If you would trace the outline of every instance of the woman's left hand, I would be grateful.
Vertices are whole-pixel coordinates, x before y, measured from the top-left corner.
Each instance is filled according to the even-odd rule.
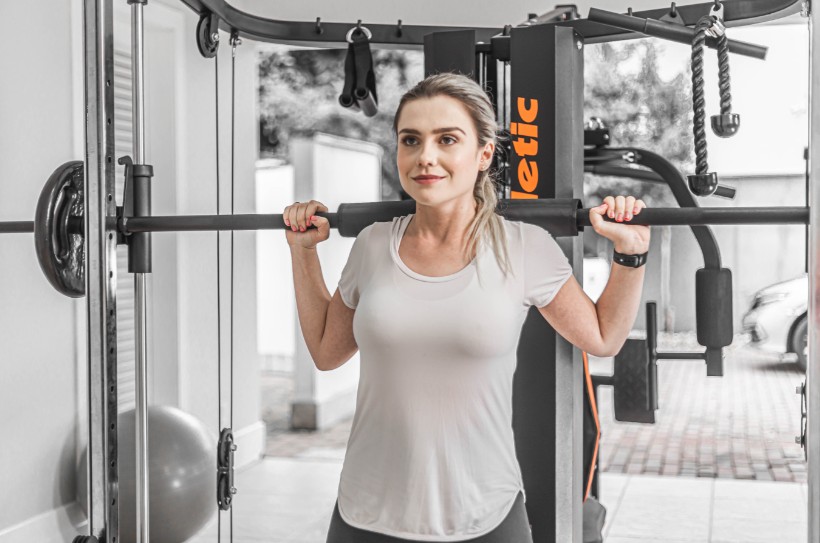
[[[607,196],[602,205],[590,209],[590,221],[592,226],[597,233],[613,242],[615,251],[625,254],[642,254],[648,251],[650,239],[650,227],[645,225],[628,225],[634,215],[638,215],[647,206],[644,202],[631,196]],[[615,223],[603,220],[604,215],[615,219]]]

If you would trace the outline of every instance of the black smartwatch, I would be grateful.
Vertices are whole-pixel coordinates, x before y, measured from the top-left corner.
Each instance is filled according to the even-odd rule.
[[[641,254],[623,254],[613,250],[613,261],[620,265],[633,268],[638,268],[644,265],[647,261],[648,252]]]

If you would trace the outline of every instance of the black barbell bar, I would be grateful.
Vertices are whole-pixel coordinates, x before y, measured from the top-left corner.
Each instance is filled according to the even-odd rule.
[[[806,207],[789,207],[686,208],[646,208],[625,224],[658,226],[665,225],[749,225],[808,224],[810,210]],[[125,236],[136,233],[151,232],[279,230],[286,228],[282,214],[237,214],[226,215],[157,216],[122,218],[118,224],[118,231]],[[509,220],[526,222],[542,227],[556,237],[575,236],[586,227],[590,227],[589,208],[581,208],[580,199],[534,199],[530,200],[500,200],[496,211]],[[342,237],[354,237],[365,227],[375,222],[389,221],[396,217],[415,212],[415,202],[411,200],[399,201],[341,204],[337,212],[315,214],[329,220],[331,228],[338,229]],[[0,222],[0,233],[30,233],[35,230],[32,221]],[[81,233],[83,226],[81,217],[68,220],[69,233]],[[615,219],[604,218],[611,223]]]

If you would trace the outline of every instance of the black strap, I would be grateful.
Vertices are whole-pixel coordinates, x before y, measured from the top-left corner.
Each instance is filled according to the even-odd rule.
[[[354,87],[356,82],[356,73],[353,47],[352,43],[348,46],[348,51],[345,62],[345,80],[343,89],[341,94],[339,97],[339,102],[343,107],[358,110],[359,107],[353,96]]]
[[[613,261],[618,264],[627,267],[637,268],[642,266],[647,263],[648,252],[641,254],[623,254],[613,250]]]
[[[375,76],[373,69],[373,61],[369,41],[363,32],[354,32],[352,38],[353,42],[351,46],[353,52],[356,71],[356,82],[354,90],[354,96],[364,114],[368,117],[374,116],[378,110],[376,91]]]
[[[339,99],[340,104],[344,107],[360,110],[368,117],[374,116],[378,111],[378,101],[376,93],[376,80],[373,68],[373,63],[369,40],[363,31],[357,30],[352,33],[345,62],[345,83]]]

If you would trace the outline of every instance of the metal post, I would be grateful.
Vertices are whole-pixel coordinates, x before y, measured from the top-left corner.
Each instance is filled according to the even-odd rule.
[[[820,6],[813,3],[810,6],[809,33],[810,49],[809,62],[810,68],[809,87],[809,129],[810,223],[809,235],[810,239],[808,256],[809,264],[809,310],[808,319],[807,396],[808,419],[806,441],[808,460],[808,541],[812,543],[820,543],[820,351],[818,347],[820,339],[820,251],[820,187],[817,182],[820,178],[820,72],[814,62],[820,60],[820,34],[817,30],[820,25]]]
[[[84,0],[84,39],[85,171],[86,291],[87,313],[89,441],[88,446],[88,503],[89,533],[102,541],[114,542],[119,538],[118,497],[116,359],[116,236],[111,219],[116,216],[114,197],[114,171],[113,29],[112,0]]]
[[[149,483],[147,467],[149,446],[148,425],[147,355],[148,351],[147,322],[147,285],[145,273],[134,273],[135,288],[136,392],[135,458],[136,462],[136,542],[141,543],[148,543],[150,539],[149,496]],[[132,85],[134,164],[139,165],[145,164],[144,147],[144,59],[143,36],[144,32],[143,15],[144,0],[129,0],[132,5]],[[135,186],[134,195],[138,194]]]
[[[582,493],[583,451],[582,447],[583,365],[580,352],[553,330],[535,308],[531,308],[520,337],[514,387],[514,428],[517,450],[527,497],[527,506],[534,543],[580,543],[582,539]],[[511,131],[512,136],[511,195],[513,199],[582,198],[583,191],[583,40],[572,28],[548,25],[511,29]],[[583,276],[583,237],[579,236],[557,240],[568,258],[580,284]]]

